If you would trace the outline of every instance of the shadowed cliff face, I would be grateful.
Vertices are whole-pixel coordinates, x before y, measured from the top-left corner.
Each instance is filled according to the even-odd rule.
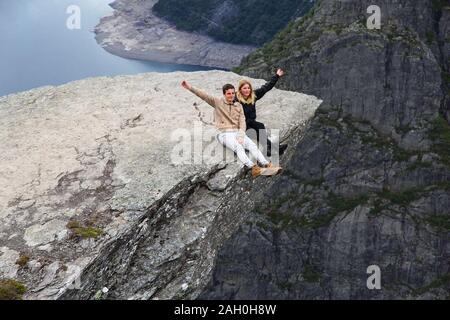
[[[315,94],[324,100],[301,138],[294,141],[284,161],[285,174],[274,179],[272,185],[252,190],[250,196],[264,195],[261,202],[246,209],[249,219],[219,250],[211,280],[199,297],[205,299],[224,298],[243,299],[448,299],[450,295],[450,129],[443,116],[448,110],[448,6],[438,1],[381,1],[382,30],[367,30],[366,25],[368,1],[331,1],[323,0],[304,19],[292,23],[272,41],[246,59],[239,69],[243,74],[261,77],[270,74],[275,67],[282,67],[287,71],[279,87]],[[381,290],[369,290],[367,286],[367,267],[377,265],[381,273]]]

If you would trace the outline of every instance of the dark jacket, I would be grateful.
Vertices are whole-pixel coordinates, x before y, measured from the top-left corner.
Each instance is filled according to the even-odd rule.
[[[256,107],[255,105],[257,100],[261,99],[264,95],[274,87],[277,82],[279,78],[279,76],[275,74],[272,78],[261,87],[255,90],[254,91],[256,97],[255,102],[254,104],[247,103],[241,102],[244,112],[246,120],[247,123],[255,120],[256,118]]]

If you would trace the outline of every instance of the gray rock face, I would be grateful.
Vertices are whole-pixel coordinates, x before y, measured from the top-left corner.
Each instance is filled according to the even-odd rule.
[[[382,133],[390,135],[395,131],[398,135],[402,129],[422,129],[427,126],[427,122],[436,116],[436,110],[445,109],[442,89],[443,81],[440,63],[442,59],[437,41],[438,32],[431,2],[405,1],[380,1],[382,20],[381,30],[367,30],[366,21],[369,16],[365,11],[372,3],[368,1],[321,1],[316,5],[313,16],[296,22],[287,30],[282,33],[264,48],[255,52],[245,59],[241,67],[245,70],[245,74],[253,76],[268,76],[276,66],[284,67],[288,72],[280,87],[309,93],[322,97],[326,103],[342,107],[344,115],[351,115],[356,118],[369,121]],[[440,11],[445,12],[440,19],[440,24],[445,25],[448,9],[444,6]],[[426,141],[416,147],[422,148],[426,147]]]
[[[340,122],[321,116],[314,119],[305,131],[304,136],[284,164],[284,174],[274,179],[272,185],[253,188],[249,196],[263,198],[255,206],[244,209],[247,220],[221,248],[218,254],[211,280],[199,297],[201,299],[418,299],[422,298],[447,299],[450,292],[448,279],[450,255],[449,209],[450,199],[450,170],[437,161],[411,160],[400,162],[396,159],[400,154],[394,143],[386,142],[381,150],[376,139],[380,139],[376,130],[369,126],[364,132],[352,125],[356,122]],[[369,276],[366,271],[370,265],[377,265],[381,271],[382,290],[369,290],[365,284]],[[365,143],[368,134],[373,135],[373,143]]]
[[[315,94],[324,101],[302,134],[289,143],[295,145],[283,159],[284,174],[272,180],[273,184],[250,190],[250,197],[263,197],[261,203],[242,209],[249,219],[219,250],[211,280],[198,297],[205,299],[448,299],[450,295],[450,196],[449,127],[443,116],[448,98],[448,91],[441,71],[448,72],[445,49],[449,45],[445,35],[448,24],[448,10],[447,6],[435,7],[424,1],[379,1],[382,12],[382,29],[369,31],[365,26],[366,10],[371,1],[332,1],[322,0],[308,18],[294,23],[263,48],[248,57],[241,67],[243,73],[257,77],[266,76],[279,66],[284,67],[287,75],[279,83],[281,87]],[[367,288],[368,266],[377,265],[381,273],[381,290]],[[441,42],[432,41],[441,37]]]
[[[450,6],[446,6],[440,13],[441,15],[439,21],[439,36],[440,52],[442,56],[442,60],[441,64],[444,65],[444,72],[446,69],[446,73],[444,73],[444,82],[443,89],[447,91],[446,100],[444,101],[444,105],[443,110],[447,119],[450,120],[450,100],[449,96],[450,88]]]
[[[151,73],[138,75],[86,79],[56,87],[45,87],[0,98],[0,160],[2,164],[0,179],[0,278],[15,278],[27,286],[26,299],[91,298],[105,286],[110,298],[169,298],[179,295],[193,297],[209,276],[215,251],[239,220],[226,215],[229,200],[236,192],[233,182],[237,179],[248,179],[241,170],[241,166],[231,154],[221,155],[222,147],[215,139],[216,131],[212,125],[213,109],[179,85],[183,79],[220,96],[223,83],[236,83],[243,77],[229,72],[212,71],[187,73],[179,72],[165,74]],[[280,137],[284,137],[311,117],[321,101],[311,96],[274,89],[263,99],[260,115],[272,129],[280,129]],[[254,79],[255,85],[262,85],[265,81]],[[17,262],[21,256],[26,258],[22,264]],[[180,148],[182,140],[188,149]]]

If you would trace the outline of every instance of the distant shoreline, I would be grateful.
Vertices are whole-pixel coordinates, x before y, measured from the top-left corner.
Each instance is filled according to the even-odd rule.
[[[141,60],[211,67],[229,70],[240,65],[241,59],[253,51],[257,47],[231,44],[216,41],[207,36],[176,30],[174,26],[154,15],[151,10],[158,0],[148,0],[144,2],[135,0],[117,0],[109,5],[115,10],[112,15],[102,18],[94,30],[97,43],[110,53],[121,57]]]

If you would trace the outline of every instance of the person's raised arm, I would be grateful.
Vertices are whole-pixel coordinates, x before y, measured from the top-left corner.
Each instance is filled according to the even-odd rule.
[[[217,104],[217,99],[214,97],[208,94],[202,90],[194,87],[184,80],[181,84],[184,88],[190,91],[206,102],[210,105],[215,108]]]
[[[267,82],[260,88],[255,90],[255,95],[257,100],[262,98],[265,94],[273,88],[279,79],[281,77],[284,75],[284,71],[282,69],[278,69],[275,75]]]

